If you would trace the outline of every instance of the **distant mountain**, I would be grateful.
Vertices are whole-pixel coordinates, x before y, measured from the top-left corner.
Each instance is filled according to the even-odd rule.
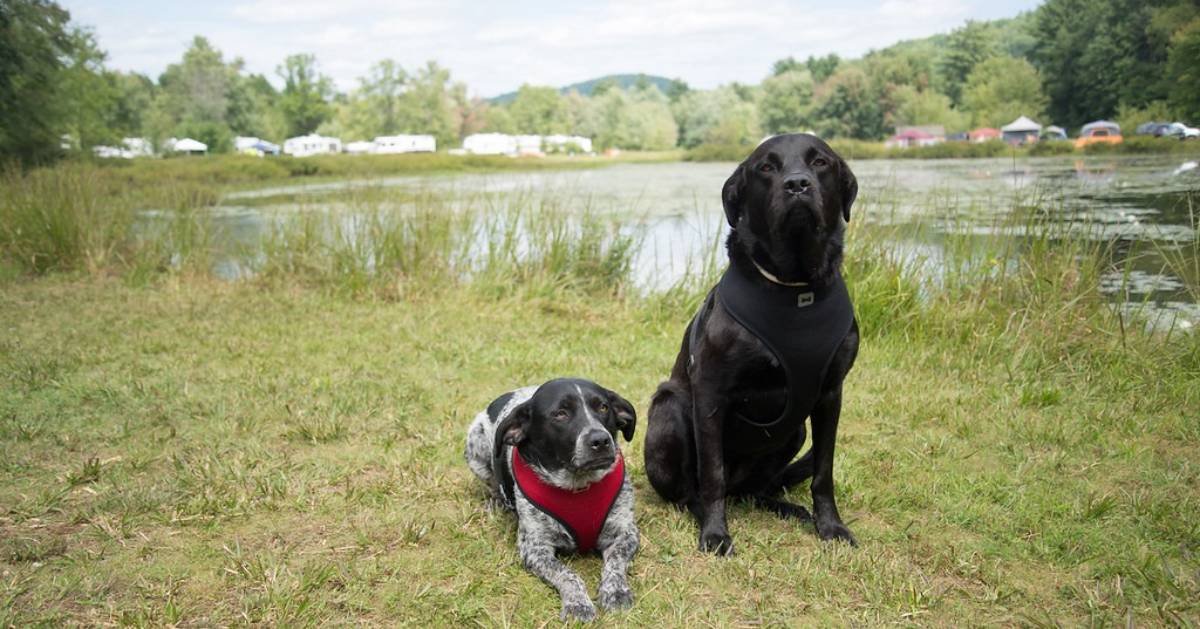
[[[600,77],[576,83],[559,88],[560,93],[566,94],[573,90],[578,91],[581,95],[590,96],[596,85],[606,81],[613,81],[624,90],[636,85],[640,80],[644,80],[657,87],[661,91],[666,93],[672,80],[661,76],[642,74],[615,74]],[[514,91],[488,99],[491,104],[510,104],[515,98],[518,92]]]

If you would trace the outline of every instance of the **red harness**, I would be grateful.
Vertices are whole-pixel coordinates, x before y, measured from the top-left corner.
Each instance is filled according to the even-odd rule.
[[[556,520],[565,527],[575,540],[578,552],[587,553],[594,549],[600,533],[626,478],[623,457],[619,452],[613,469],[598,481],[579,491],[572,491],[547,484],[525,463],[514,446],[512,450],[512,466],[515,485],[534,506]]]

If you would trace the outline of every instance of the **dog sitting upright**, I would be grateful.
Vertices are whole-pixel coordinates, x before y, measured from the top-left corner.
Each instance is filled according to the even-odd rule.
[[[826,143],[813,135],[795,134],[768,138],[739,165],[725,183],[721,196],[730,231],[727,243],[729,266],[687,326],[670,376],[653,395],[648,413],[644,464],[649,482],[665,500],[686,507],[700,524],[699,548],[727,555],[734,547],[726,522],[726,498],[743,497],[781,516],[813,522],[820,538],[856,542],[838,512],[834,495],[833,460],[845,378],[856,360],[860,336],[848,290],[841,274],[844,235],[859,186],[849,166]],[[778,496],[811,477],[813,513]],[[793,462],[806,440],[805,422],[811,418],[812,445],[803,456]]]
[[[640,542],[633,514],[633,488],[625,473],[624,459],[616,440],[617,430],[630,442],[636,428],[636,411],[626,399],[592,382],[579,379],[555,379],[537,387],[525,387],[500,396],[475,417],[468,431],[465,454],[470,469],[491,488],[494,500],[518,515],[518,548],[524,567],[557,590],[562,600],[561,618],[593,619],[597,613],[583,581],[557,558],[557,551],[586,553],[598,549],[604,561],[599,589],[599,604],[607,610],[630,607],[634,599],[625,574]]]

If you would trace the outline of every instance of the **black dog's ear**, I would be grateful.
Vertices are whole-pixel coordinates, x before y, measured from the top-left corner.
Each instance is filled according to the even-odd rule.
[[[854,174],[844,160],[841,160],[841,170],[840,195],[842,202],[842,213],[844,220],[848,223],[850,219],[851,208],[857,196],[858,190],[858,185]]]
[[[617,426],[621,432],[624,439],[628,442],[632,441],[635,432],[637,420],[636,411],[631,403],[614,392],[606,390],[608,394],[609,401],[614,411],[617,421]]]
[[[525,402],[519,405],[497,426],[494,438],[494,458],[502,457],[504,445],[517,446],[526,439],[531,419],[532,410],[529,403]]]
[[[742,194],[745,184],[744,165],[739,165],[725,183],[722,190],[722,201],[727,220],[731,227],[735,227],[741,211]]]

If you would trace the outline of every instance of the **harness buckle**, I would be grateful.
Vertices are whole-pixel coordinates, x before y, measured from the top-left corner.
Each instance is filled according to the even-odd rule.
[[[797,308],[803,308],[811,305],[815,302],[815,297],[814,293],[810,291],[810,292],[799,293],[797,297]]]

